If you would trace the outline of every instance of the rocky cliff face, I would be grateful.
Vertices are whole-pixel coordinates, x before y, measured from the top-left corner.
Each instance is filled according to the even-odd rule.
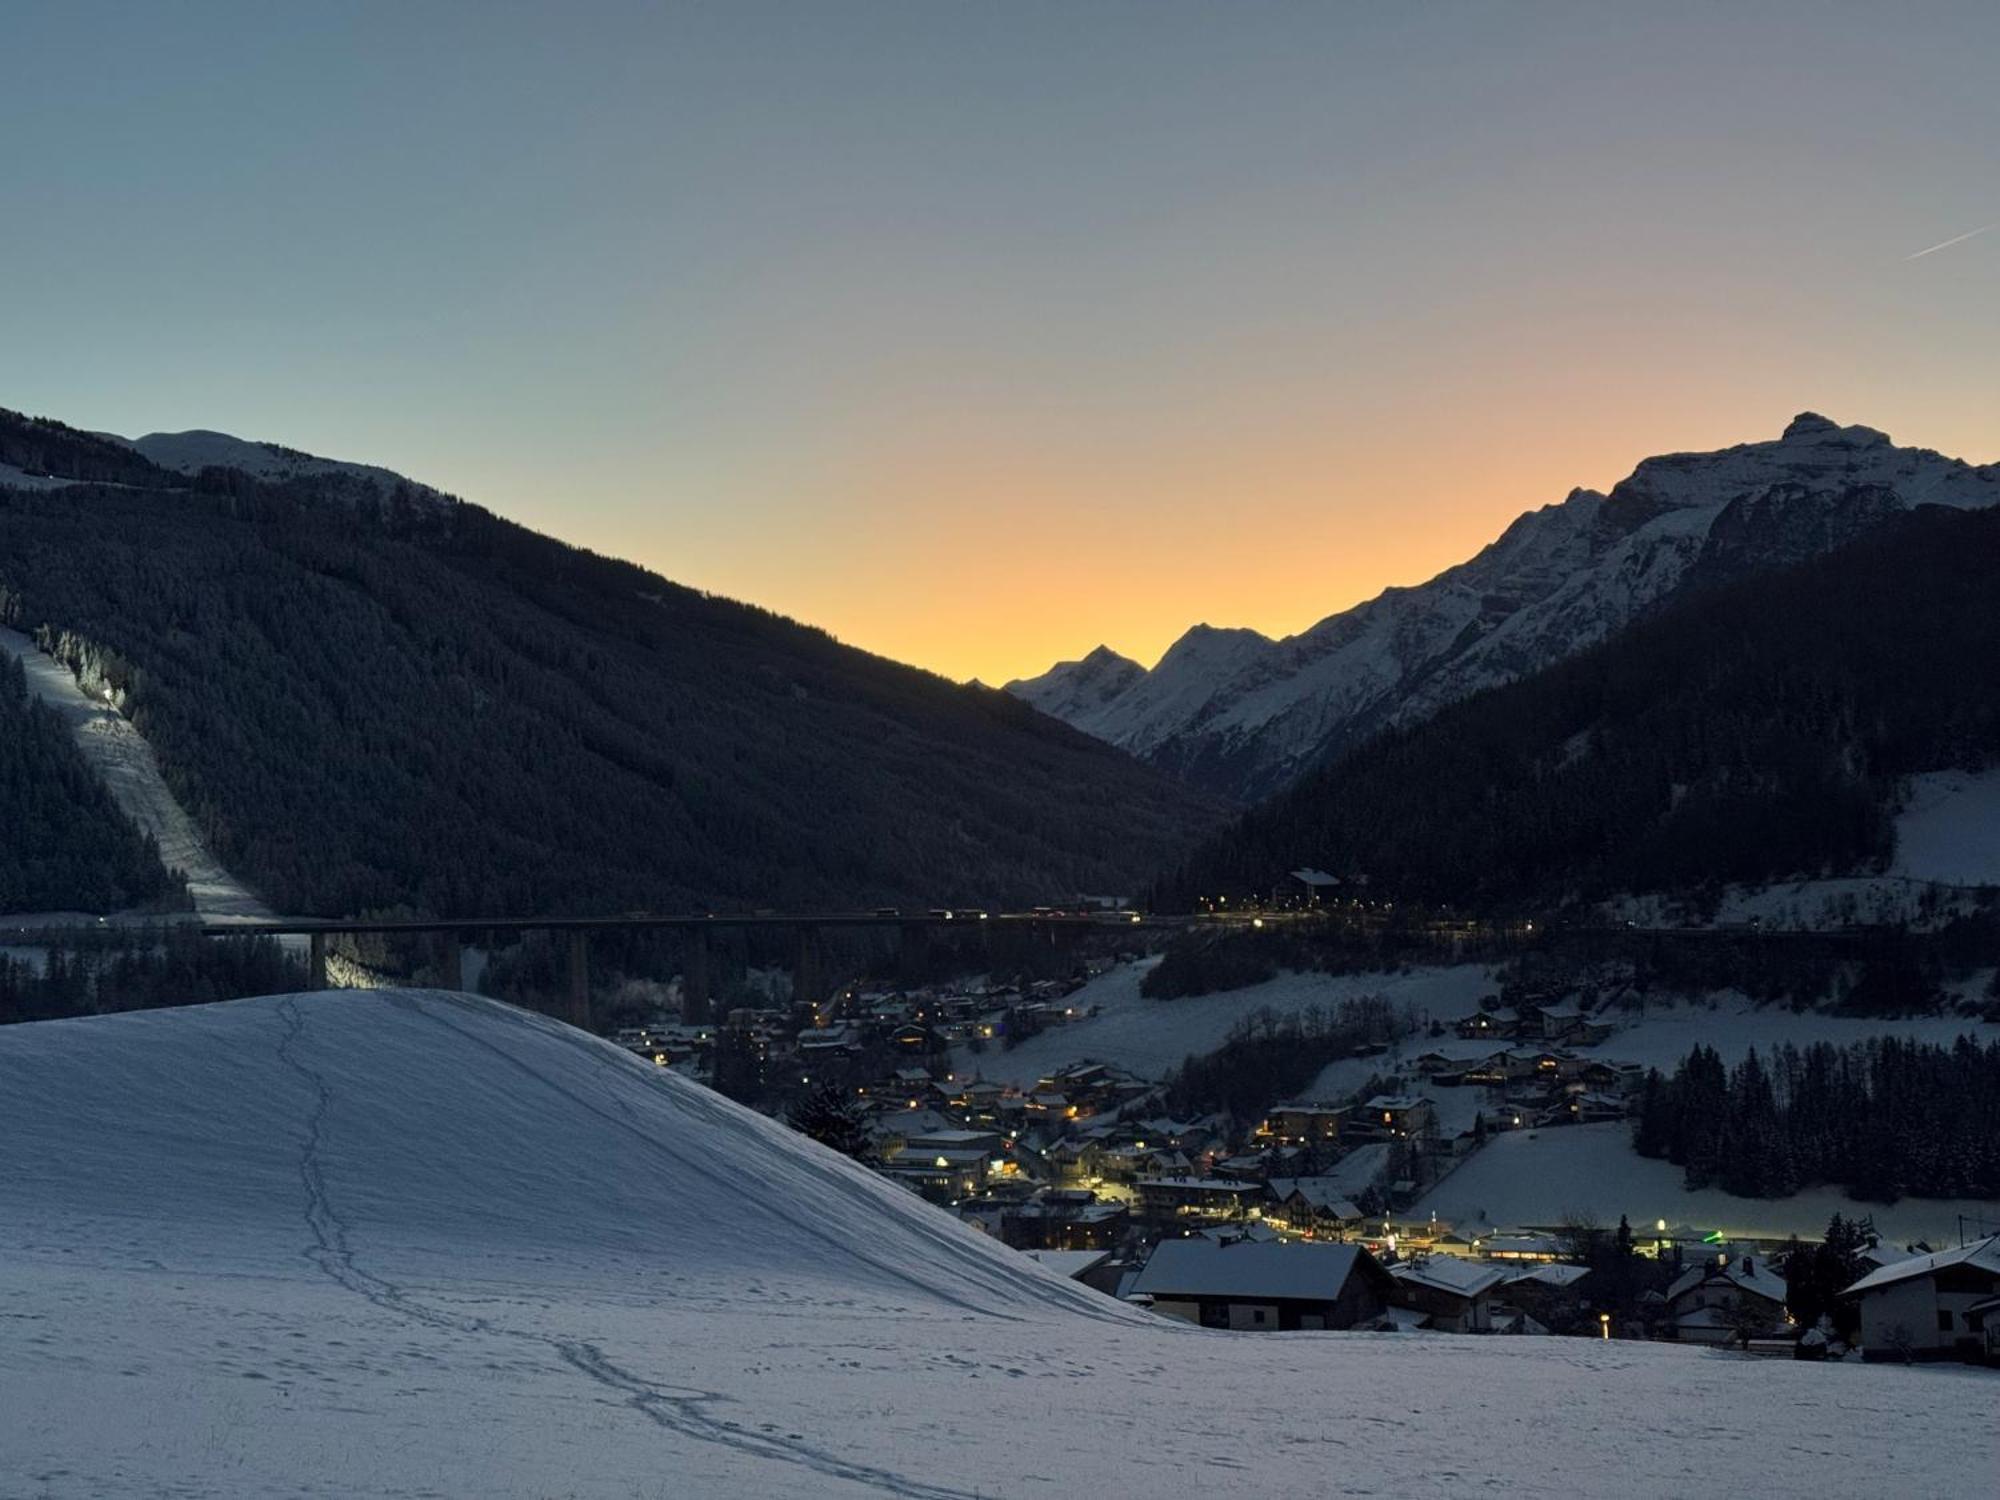
[[[1207,787],[1250,800],[1279,789],[1306,769],[1382,728],[1425,716],[1447,703],[1544,667],[1591,644],[1683,590],[1794,562],[1841,544],[1887,516],[1927,503],[1972,508],[2000,502],[2000,464],[1981,468],[1925,450],[1898,447],[1873,428],[1840,426],[1810,412],[1795,419],[1779,439],[1712,452],[1651,457],[1607,495],[1585,490],[1520,518],[1477,556],[1418,587],[1392,590],[1280,641],[1246,630],[1191,629],[1149,673],[1105,648],[1008,688],[1045,711]]]

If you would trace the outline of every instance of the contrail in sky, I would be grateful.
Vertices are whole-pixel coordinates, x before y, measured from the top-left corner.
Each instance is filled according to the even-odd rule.
[[[1995,222],[1953,237],[1905,257],[1905,261],[1911,261],[1922,258],[1974,238],[2000,226],[2000,222]]]

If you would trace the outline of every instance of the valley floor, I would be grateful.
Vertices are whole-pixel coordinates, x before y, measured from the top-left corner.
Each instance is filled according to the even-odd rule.
[[[1998,1451],[1994,1378],[1976,1371],[1772,1363],[1657,1345],[1430,1335],[1227,1335],[1160,1321],[1063,1280],[768,1121],[557,1024],[461,995],[336,993],[8,1028],[0,1037],[0,1390],[0,1492],[33,1496],[381,1495],[912,1496],[1511,1493],[1678,1495],[1721,1489],[1777,1496],[1982,1492]]]
[[[1111,1062],[1149,1078],[1164,1078],[1187,1054],[1215,1050],[1238,1021],[1264,1007],[1285,1015],[1359,995],[1382,994],[1424,1024],[1382,1055],[1339,1060],[1324,1068],[1302,1097],[1337,1103],[1379,1076],[1401,1075],[1405,1090],[1432,1098],[1443,1134],[1467,1132],[1490,1097],[1485,1088],[1432,1086],[1413,1062],[1432,1050],[1451,1060],[1478,1060],[1510,1043],[1460,1039],[1451,1024],[1476,1010],[1497,986],[1488,969],[1475,965],[1358,975],[1290,974],[1244,989],[1174,1000],[1148,1000],[1138,989],[1153,960],[1119,967],[1072,994],[1065,1004],[1098,1014],[1044,1032],[1013,1049],[960,1050],[953,1060],[959,1071],[1022,1086],[1081,1059]],[[1594,1214],[1610,1225],[1626,1213],[1635,1225],[1657,1220],[1724,1228],[1741,1235],[1818,1235],[1833,1212],[1873,1216],[1885,1239],[1956,1244],[1960,1214],[2000,1230],[2000,1202],[1904,1199],[1893,1205],[1857,1204],[1838,1189],[1812,1190],[1778,1202],[1737,1198],[1717,1190],[1687,1191],[1679,1167],[1639,1157],[1631,1148],[1629,1125],[1548,1128],[1501,1136],[1416,1204],[1411,1217],[1435,1214],[1464,1228],[1556,1224],[1570,1211]],[[1731,1067],[1750,1050],[1824,1042],[1841,1047],[1888,1035],[1944,1045],[1967,1033],[1984,1040],[2000,1038],[2000,1026],[1958,1016],[1866,1018],[1757,1005],[1738,993],[1723,993],[1697,1000],[1606,1014],[1619,1028],[1600,1044],[1570,1048],[1578,1054],[1672,1071],[1697,1044],[1714,1048]],[[1428,1035],[1431,1021],[1444,1023],[1444,1036]]]

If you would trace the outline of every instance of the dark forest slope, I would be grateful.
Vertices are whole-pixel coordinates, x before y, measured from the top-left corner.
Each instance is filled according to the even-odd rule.
[[[1269,890],[1284,871],[1307,864],[1371,877],[1371,892],[1406,899],[1520,908],[1627,890],[1663,890],[1863,869],[1893,853],[1893,804],[1901,777],[1930,769],[1984,766],[2000,758],[2000,512],[1924,509],[1886,524],[1836,552],[1776,574],[1705,590],[1580,657],[1446,709],[1427,723],[1374,740],[1248,814],[1163,883],[1162,904],[1187,904],[1202,894]]]
[[[403,906],[451,914],[904,901],[995,902],[1134,888],[1219,821],[1218,806],[999,692],[964,686],[845,647],[823,633],[538,536],[470,505],[428,504],[313,479],[271,484],[213,468],[192,479],[119,459],[118,483],[0,493],[0,609],[107,684],[158,751],[169,781],[224,859],[282,909],[341,914]],[[0,414],[0,445],[60,474],[67,452],[92,476],[113,457],[86,436]]]
[[[157,847],[127,820],[72,742],[66,725],[55,713],[30,699],[19,662],[0,654],[0,914],[70,910],[107,911],[178,898],[178,885],[161,865]]]

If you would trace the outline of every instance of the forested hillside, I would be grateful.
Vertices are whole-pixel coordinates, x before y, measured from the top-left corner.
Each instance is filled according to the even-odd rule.
[[[1205,894],[1266,891],[1288,870],[1305,864],[1368,878],[1371,896],[1521,909],[1626,890],[1674,890],[1862,869],[1892,854],[1894,801],[1903,776],[1932,769],[1987,766],[2000,756],[2000,514],[1925,509],[1886,524],[1839,551],[1776,574],[1705,590],[1577,658],[1446,709],[1427,723],[1371,741],[1245,817],[1163,882],[1162,904],[1185,906]]]
[[[337,915],[399,907],[454,913],[1046,899],[1085,890],[1130,891],[1222,819],[1218,806],[999,692],[963,686],[847,648],[823,633],[543,538],[470,505],[416,505],[311,478],[272,483],[212,468],[195,477],[126,470],[120,484],[0,492],[0,613],[104,685],[156,748],[169,781],[223,860],[283,910]]]
[[[65,725],[56,715],[29,699],[20,663],[0,653],[0,912],[105,911],[170,900],[179,889],[159,860],[158,850],[119,810],[72,743]]]

